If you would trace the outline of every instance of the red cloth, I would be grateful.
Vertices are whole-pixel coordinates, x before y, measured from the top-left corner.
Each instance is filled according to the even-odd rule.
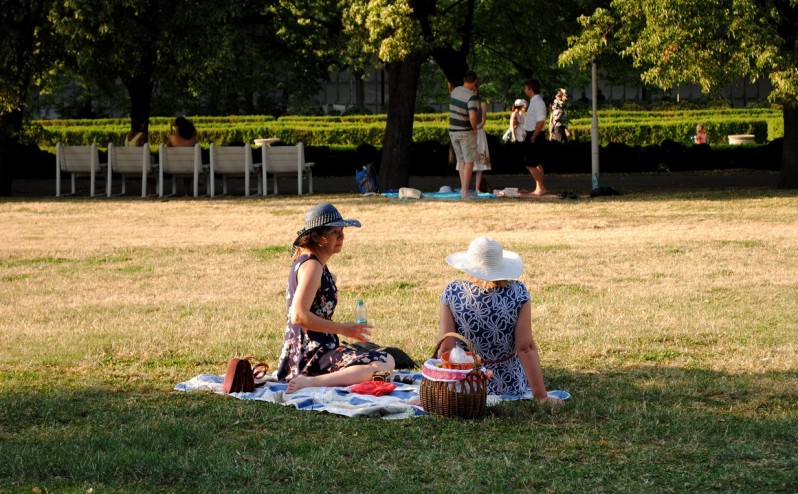
[[[393,383],[380,381],[368,381],[350,386],[349,391],[360,394],[365,394],[379,396],[385,395],[390,393],[397,388]]]

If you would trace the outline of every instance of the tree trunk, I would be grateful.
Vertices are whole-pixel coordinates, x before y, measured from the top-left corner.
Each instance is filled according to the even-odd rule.
[[[10,103],[15,109],[8,111],[0,111],[0,196],[10,196],[15,168],[18,164],[17,159],[24,118],[24,108],[37,60],[44,55],[35,48],[43,41],[37,33],[44,24],[49,7],[47,2],[7,2],[2,6],[5,10],[3,22],[4,27],[13,19],[11,31],[3,36],[14,38],[15,42],[9,45],[13,48],[6,49],[3,55],[4,103]],[[43,48],[38,48],[47,53],[46,42]]]
[[[413,140],[413,128],[416,98],[421,69],[422,55],[415,52],[403,61],[388,64],[389,89],[388,112],[379,173],[380,190],[387,190],[407,186],[409,179],[410,150]]]
[[[10,196],[17,157],[17,152],[19,145],[19,139],[22,126],[23,114],[22,110],[16,110],[0,115],[0,196]]]
[[[123,81],[128,91],[130,98],[130,107],[131,117],[137,117],[148,124],[150,115],[153,89],[153,83],[149,74],[136,75],[129,79]]]
[[[358,108],[365,108],[365,90],[364,75],[363,71],[354,71],[353,74],[355,89],[355,106]]]
[[[783,107],[784,131],[783,148],[781,162],[781,174],[779,184],[779,188],[798,189],[798,106],[794,104],[785,103]]]

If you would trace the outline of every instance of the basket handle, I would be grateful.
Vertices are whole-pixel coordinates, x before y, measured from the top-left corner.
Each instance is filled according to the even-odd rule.
[[[471,373],[478,373],[481,369],[481,365],[480,361],[477,357],[478,355],[469,340],[468,340],[461,335],[457,333],[453,332],[448,332],[443,335],[439,340],[436,345],[431,358],[437,358],[437,354],[444,340],[449,337],[453,337],[463,342],[474,357],[474,367]]]

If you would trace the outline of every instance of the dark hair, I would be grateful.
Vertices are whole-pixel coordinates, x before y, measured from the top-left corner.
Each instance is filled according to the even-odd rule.
[[[197,133],[196,129],[192,122],[184,117],[185,116],[181,116],[176,118],[174,124],[177,130],[177,134],[185,140],[189,140],[195,137]]]
[[[528,87],[533,90],[536,94],[540,94],[540,82],[536,79],[529,79],[525,82],[525,86]]]
[[[296,260],[300,254],[300,250],[303,249],[309,250],[315,252],[318,248],[323,247],[328,243],[327,235],[333,227],[320,227],[307,232],[297,239],[292,255],[294,261]]]
[[[466,72],[463,78],[464,82],[471,83],[475,82],[477,80],[477,76],[476,72],[472,71],[467,71],[469,72]]]

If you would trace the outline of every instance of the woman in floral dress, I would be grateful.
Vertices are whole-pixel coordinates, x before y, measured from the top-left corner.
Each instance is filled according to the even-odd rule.
[[[337,301],[337,289],[334,277],[326,265],[331,256],[341,251],[344,239],[343,227],[361,227],[360,222],[353,219],[343,219],[337,209],[331,204],[321,204],[309,210],[305,215],[304,228],[300,230],[293,246],[294,257],[288,280],[287,303],[287,325],[277,371],[278,379],[288,381],[287,394],[306,387],[333,386],[346,386],[370,380],[374,372],[392,371],[394,367],[394,358],[384,352],[360,350],[342,346],[339,340],[339,335],[361,342],[369,341],[373,325],[350,322],[336,322],[332,320]]]
[[[467,280],[459,280],[449,283],[442,294],[439,310],[439,339],[447,332],[455,332],[467,339],[482,358],[485,367],[494,374],[489,381],[489,393],[499,395],[523,395],[532,392],[533,396],[541,402],[560,402],[555,398],[548,398],[545,386],[537,347],[533,338],[531,328],[531,299],[526,287],[516,279],[523,271],[523,263],[517,254],[503,250],[500,244],[491,238],[479,237],[471,242],[467,251],[453,254],[446,258],[447,263],[469,275]],[[440,345],[439,356],[455,346],[455,339],[450,337]]]

